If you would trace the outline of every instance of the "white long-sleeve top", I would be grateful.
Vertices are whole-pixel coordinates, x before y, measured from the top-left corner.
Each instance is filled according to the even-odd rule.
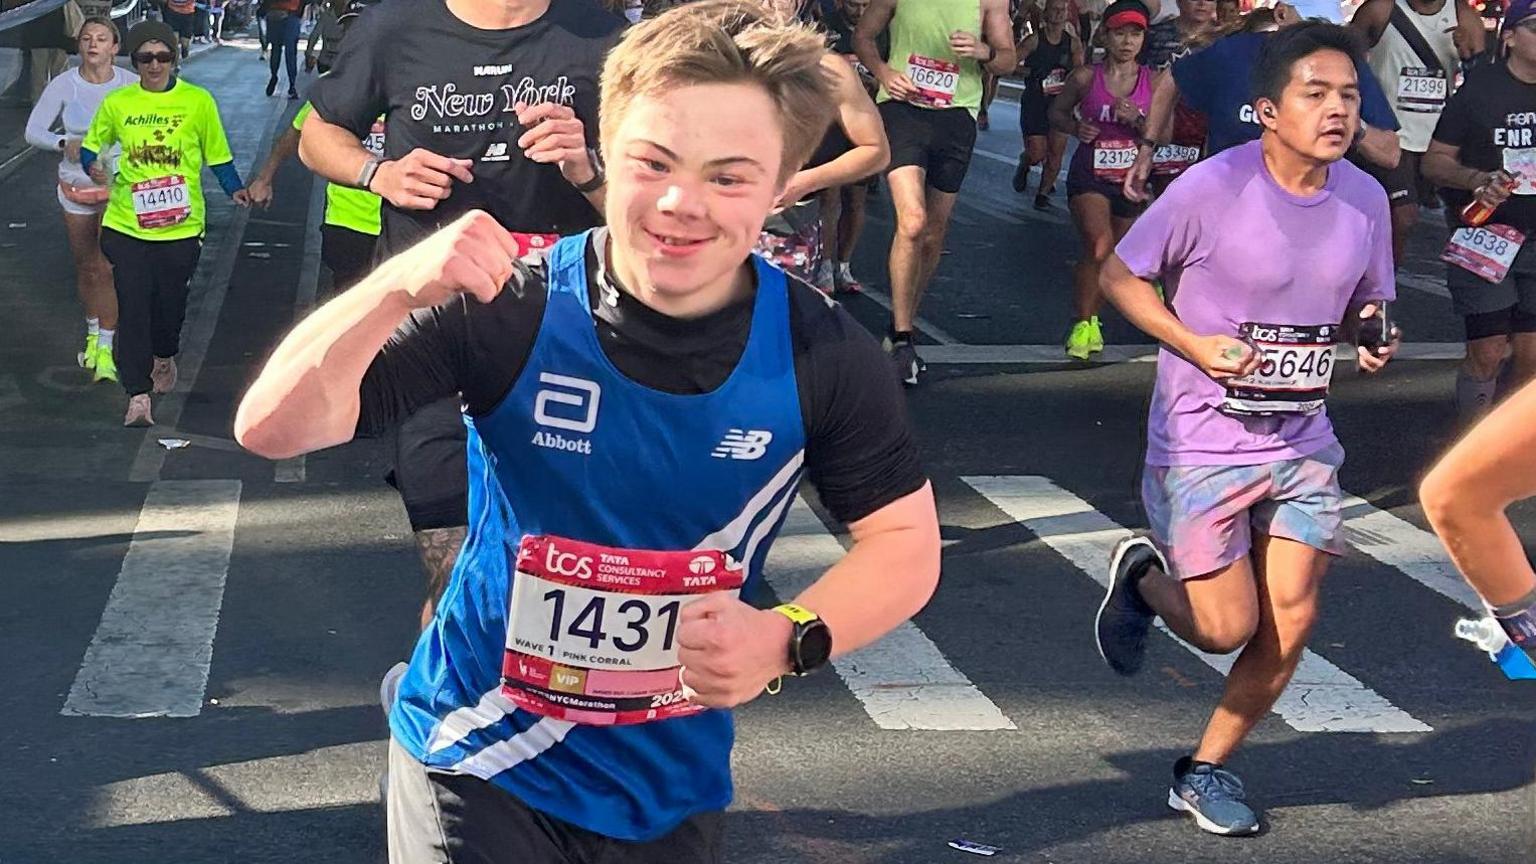
[[[60,137],[78,142],[83,139],[100,104],[109,92],[137,82],[137,77],[128,70],[114,66],[111,80],[98,85],[86,80],[80,75],[78,66],[73,66],[49,82],[31,111],[25,130],[25,138],[31,146],[60,153]],[[61,181],[82,186],[91,182],[78,162],[61,155],[58,174]],[[54,131],[61,126],[63,131]]]

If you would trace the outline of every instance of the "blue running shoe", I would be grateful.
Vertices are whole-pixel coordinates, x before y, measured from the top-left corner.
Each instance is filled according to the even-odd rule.
[[[1100,655],[1113,670],[1122,675],[1132,675],[1140,670],[1145,654],[1145,640],[1155,614],[1136,589],[1136,584],[1151,566],[1157,566],[1167,573],[1167,562],[1149,539],[1141,536],[1131,536],[1117,544],[1110,562],[1109,584],[1095,620],[1095,638]]]
[[[1201,830],[1221,836],[1242,836],[1257,833],[1260,827],[1258,816],[1246,803],[1244,786],[1236,775],[1218,766],[1205,763],[1194,765],[1190,757],[1183,757],[1174,766],[1175,779],[1168,796],[1168,806],[1175,811],[1190,813]]]

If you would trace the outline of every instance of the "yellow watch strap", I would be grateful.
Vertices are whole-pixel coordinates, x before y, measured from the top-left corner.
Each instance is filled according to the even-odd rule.
[[[796,624],[803,625],[818,620],[820,616],[798,605],[785,603],[775,607],[773,611],[780,613]]]

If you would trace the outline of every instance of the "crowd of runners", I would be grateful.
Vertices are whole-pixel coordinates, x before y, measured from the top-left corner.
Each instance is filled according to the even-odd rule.
[[[335,293],[280,343],[240,405],[234,435],[248,450],[276,460],[370,436],[395,435],[394,472],[428,577],[419,643],[380,685],[392,735],[386,796],[392,861],[717,861],[730,785],[731,709],[877,639],[922,608],[939,582],[939,528],[902,393],[924,379],[914,328],[998,80],[1020,82],[1020,156],[1012,187],[1035,209],[1048,211],[1061,173],[1079,248],[1062,320],[1065,355],[1086,362],[1105,348],[1100,316],[1107,303],[1160,344],[1141,487],[1150,531],[1117,547],[1094,632],[1104,661],[1123,675],[1137,672],[1154,618],[1203,651],[1238,654],[1221,699],[1192,750],[1173,766],[1167,803],[1213,834],[1253,834],[1261,821],[1227,762],[1291,680],[1318,615],[1319,586],[1342,540],[1341,448],[1325,408],[1341,344],[1364,374],[1382,370],[1413,323],[1392,315],[1397,269],[1426,202],[1447,219],[1446,284],[1467,338],[1453,398],[1472,431],[1424,481],[1425,512],[1512,643],[1536,652],[1536,580],[1503,509],[1536,490],[1536,260],[1524,241],[1536,224],[1536,4],[1477,9],[1454,0],[1373,0],[1250,8],[1231,0],[1117,0],[1099,9],[1068,0],[1010,6],[1008,0],[499,0],[387,0],[326,9],[319,80],[245,188],[209,93],[179,76],[179,32],[152,20],[121,36],[108,18],[89,18],[79,32],[80,65],[52,82],[27,127],[31,144],[60,152],[58,182],[88,328],[80,366],[127,392],[126,426],[153,424],[151,396],[174,388],[180,328],[204,230],[203,166],[238,204],[269,205],[277,167],[294,156],[329,183],[321,247]],[[792,602],[763,611],[744,604],[802,477],[854,540],[845,558]],[[864,290],[850,263],[875,189],[895,214],[884,273],[862,275],[890,292],[888,329],[871,337],[833,298]],[[293,97],[300,0],[272,0],[269,97],[277,87],[281,46]],[[134,75],[111,63],[123,39]]]

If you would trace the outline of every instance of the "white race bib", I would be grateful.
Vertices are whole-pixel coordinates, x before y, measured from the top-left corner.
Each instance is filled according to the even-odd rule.
[[[503,696],[520,708],[545,716],[594,725],[632,724],[693,714],[705,709],[683,697],[680,685],[677,634],[684,606],[722,590],[738,596],[745,570],[720,551],[662,552],[611,548],[553,536],[524,537],[512,575],[503,668]]]
[[[1135,161],[1138,151],[1138,145],[1133,141],[1113,139],[1102,139],[1094,142],[1092,154],[1093,162],[1093,172],[1096,178],[1102,181],[1116,183],[1122,182]]]
[[[385,154],[385,142],[386,126],[384,118],[378,118],[372,125],[368,134],[362,141],[365,148],[373,155],[382,159]]]
[[[1201,148],[1197,146],[1188,146],[1171,144],[1157,146],[1153,155],[1153,173],[1168,176],[1178,176],[1198,161]]]
[[[140,229],[152,229],[173,226],[185,221],[191,213],[191,201],[185,176],[172,175],[134,183],[130,188],[133,208]]]
[[[1448,83],[1442,70],[1420,67],[1402,67],[1398,80],[1397,105],[1399,110],[1420,113],[1441,113],[1448,95]]]
[[[937,108],[948,108],[953,104],[958,88],[960,77],[960,66],[956,63],[914,54],[909,55],[907,75],[919,91],[916,101]]]
[[[1487,224],[1479,227],[1461,227],[1453,233],[1441,255],[1442,260],[1466,270],[1494,284],[1498,284],[1505,279],[1523,244],[1525,235],[1510,226],[1497,224]]]
[[[1227,393],[1220,408],[1223,413],[1245,416],[1267,416],[1281,414],[1312,414],[1322,410],[1329,388],[1334,362],[1334,344],[1338,329],[1337,325],[1294,326],[1245,321],[1240,328],[1241,337],[1261,354],[1262,361],[1258,369],[1243,378],[1232,380],[1226,384]]]
[[[1042,82],[1042,89],[1045,96],[1055,96],[1061,93],[1064,88],[1068,70],[1058,67],[1053,69]]]

